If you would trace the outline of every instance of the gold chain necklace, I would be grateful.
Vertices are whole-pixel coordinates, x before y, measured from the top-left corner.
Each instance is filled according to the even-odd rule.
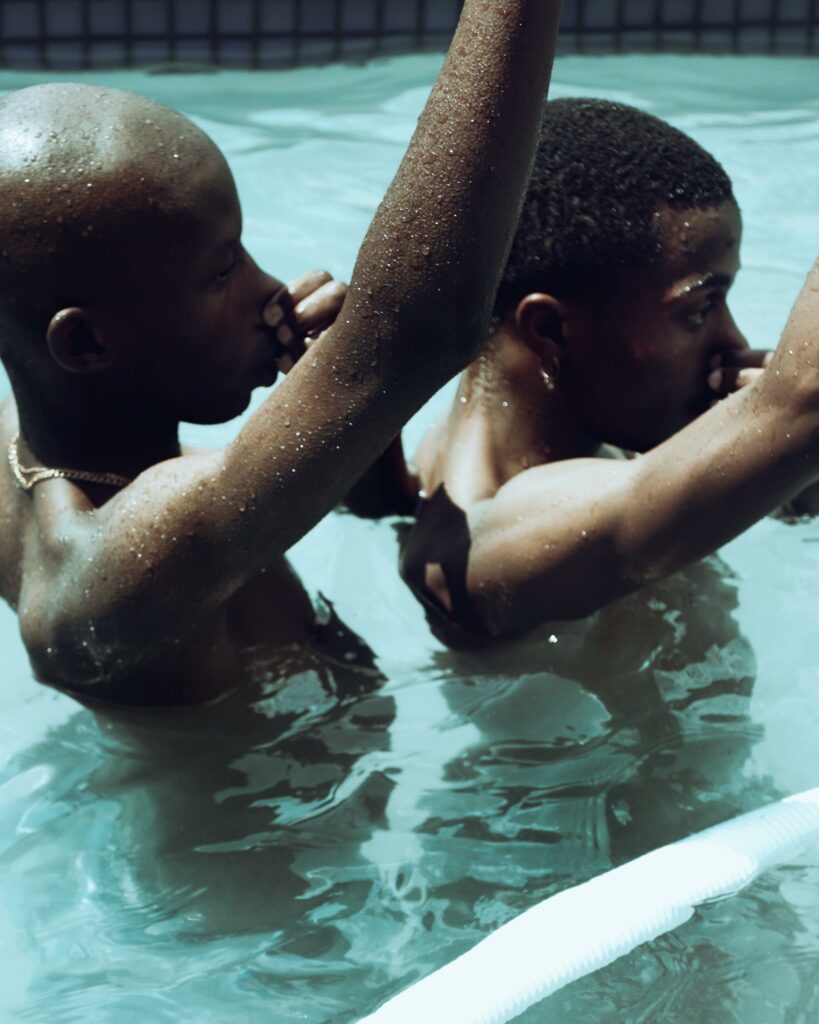
[[[25,467],[20,464],[18,452],[19,433],[15,433],[10,439],[8,447],[8,461],[12,471],[20,487],[25,490],[29,490],[37,484],[46,480],[60,478],[121,488],[127,486],[131,482],[130,478],[112,473],[103,473],[67,468],[53,468],[42,466]]]

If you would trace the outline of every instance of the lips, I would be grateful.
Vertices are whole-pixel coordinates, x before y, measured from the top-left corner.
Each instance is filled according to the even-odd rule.
[[[253,373],[259,382],[256,386],[270,386],[275,382],[280,372],[280,361],[287,353],[287,348],[280,343],[269,331],[265,329],[261,358]]]

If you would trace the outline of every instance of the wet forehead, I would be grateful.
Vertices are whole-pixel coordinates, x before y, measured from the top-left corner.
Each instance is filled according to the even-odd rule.
[[[715,208],[678,210],[666,207],[657,212],[658,233],[662,246],[661,266],[664,277],[682,277],[692,274],[710,273],[733,276],[738,269],[741,234],[741,218],[735,203],[729,202]]]
[[[646,266],[628,268],[616,275],[616,287],[612,287],[601,309],[609,316],[613,304],[618,308],[618,316],[628,319],[654,313],[688,294],[693,294],[703,286],[729,288],[738,270],[741,233],[741,219],[735,203],[727,203],[716,208],[676,210],[665,207],[657,212],[657,236],[661,246],[659,260]]]

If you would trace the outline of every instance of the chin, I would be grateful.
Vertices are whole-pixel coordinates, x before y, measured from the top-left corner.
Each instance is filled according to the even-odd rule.
[[[206,408],[198,408],[189,410],[180,418],[185,422],[206,426],[219,424],[227,422],[241,415],[248,407],[250,403],[250,391],[239,396],[234,395],[229,398],[222,396],[218,399],[214,399]]]
[[[668,439],[676,430],[655,429],[648,435],[632,434],[620,435],[615,439],[608,438],[607,443],[629,452],[643,454],[653,449]]]

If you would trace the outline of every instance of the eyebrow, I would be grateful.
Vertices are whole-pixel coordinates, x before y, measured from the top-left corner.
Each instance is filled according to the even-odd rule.
[[[691,295],[700,291],[712,288],[728,288],[732,283],[733,279],[732,275],[713,273],[709,273],[703,277],[683,286],[675,291],[671,296],[672,300],[686,298]]]

